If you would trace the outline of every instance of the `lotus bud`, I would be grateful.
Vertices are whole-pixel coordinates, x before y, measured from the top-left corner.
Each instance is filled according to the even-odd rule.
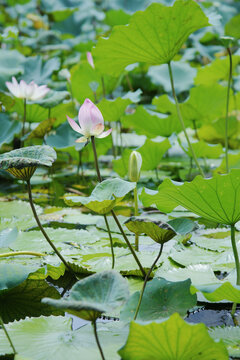
[[[129,161],[129,180],[133,182],[137,182],[138,181],[140,177],[140,173],[142,164],[142,157],[140,153],[136,151],[133,151],[130,156]]]
[[[94,69],[95,67],[93,59],[91,52],[87,52],[87,60],[91,67]]]

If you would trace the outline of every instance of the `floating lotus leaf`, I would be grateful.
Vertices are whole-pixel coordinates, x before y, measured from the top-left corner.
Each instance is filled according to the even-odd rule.
[[[176,234],[176,233],[172,227],[166,223],[159,221],[154,221],[147,218],[142,218],[130,217],[125,223],[126,227],[137,235],[142,235],[140,234],[144,233],[158,243],[162,244],[172,239]]]
[[[77,282],[71,290],[68,298],[57,300],[55,300],[48,298],[43,299],[43,302],[47,304],[66,311],[86,320],[95,321],[101,314],[114,309],[125,303],[129,297],[128,286],[126,281],[120,274],[112,270],[95,274]]]
[[[235,223],[240,220],[240,169],[233,169],[229,174],[223,175],[218,174],[208,180],[198,175],[192,182],[179,183],[166,179],[159,187],[158,192],[152,195],[145,192],[143,192],[140,198],[145,207],[151,204],[156,204],[159,209],[164,212],[169,212],[179,205],[192,212],[209,220],[218,222],[217,223],[230,225]]]
[[[63,197],[68,206],[78,206],[83,205],[91,210],[96,212],[100,214],[105,214],[112,210],[117,203],[121,201],[126,194],[135,188],[135,183],[122,180],[123,179],[116,178],[114,179],[110,179],[103,181],[97,185],[89,197],[77,196],[71,194],[67,194]]]
[[[148,359],[155,360],[175,360],[179,359],[184,360],[188,360],[192,359],[197,360],[228,360],[228,354],[226,349],[222,342],[217,343],[210,337],[204,324],[191,325],[186,323],[176,312],[167,321],[160,323],[156,323],[154,322],[146,325],[142,325],[132,322],[130,326],[130,332],[126,344],[119,352],[120,355],[123,360],[144,360]]]
[[[182,316],[186,315],[187,311],[195,306],[197,302],[197,298],[195,294],[191,294],[190,289],[191,283],[190,278],[184,281],[174,282],[168,281],[164,279],[159,279],[155,278],[147,283],[137,318],[140,321],[151,321],[166,318],[176,312]],[[121,312],[121,320],[128,321],[133,319],[137,306],[139,300],[140,292],[136,291],[128,300]]]

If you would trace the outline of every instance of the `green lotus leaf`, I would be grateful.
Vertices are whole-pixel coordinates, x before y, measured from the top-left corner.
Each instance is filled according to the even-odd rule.
[[[121,116],[124,115],[126,107],[130,104],[131,104],[131,100],[129,99],[117,98],[113,100],[109,100],[104,98],[98,103],[98,107],[102,114],[105,121],[111,122],[120,120]]]
[[[191,281],[188,279],[184,281],[176,282],[171,282],[164,279],[154,279],[147,283],[138,315],[138,320],[143,321],[151,321],[166,318],[176,312],[177,312],[182,316],[186,315],[187,311],[196,305],[197,299],[196,294],[192,295],[190,292]],[[125,320],[129,321],[133,319],[139,299],[140,293],[139,291],[133,294],[125,305],[121,312],[121,320]]]
[[[228,57],[224,57],[226,58],[216,59],[209,64],[205,66],[198,69],[198,71],[197,75],[195,79],[195,83],[196,85],[200,85],[200,84],[208,86],[212,84],[212,85],[216,85],[217,82],[221,80],[227,80],[229,75],[229,61]],[[239,64],[240,60],[240,56],[236,55],[235,54],[232,58],[233,64],[233,72],[238,64]]]
[[[156,360],[175,360],[179,359],[184,360],[188,360],[192,359],[197,360],[228,360],[228,353],[222,341],[217,343],[210,337],[204,324],[191,325],[186,323],[176,312],[167,321],[160,323],[151,323],[146,325],[142,325],[134,322],[130,323],[130,332],[125,346],[118,352],[123,360],[143,360],[147,359]]]
[[[51,306],[41,303],[42,299],[47,296],[55,299],[59,299],[61,297],[58,291],[54,287],[49,285],[45,280],[36,280],[26,279],[17,286],[7,289],[0,291],[0,315],[5,323],[12,322],[12,321],[22,319],[28,316],[37,316],[44,315],[48,316],[52,314],[57,315],[62,315],[62,311]]]
[[[83,205],[91,210],[96,212],[100,214],[105,214],[112,210],[117,203],[122,200],[125,195],[135,188],[135,183],[122,180],[123,179],[116,178],[114,179],[110,179],[103,181],[97,185],[89,197],[77,196],[71,194],[67,194],[63,197],[68,206],[78,206]]]
[[[10,244],[14,243],[18,235],[18,230],[15,226],[13,229],[5,229],[1,231],[0,232],[0,248],[8,248]]]
[[[137,235],[145,234],[150,237],[156,242],[162,244],[172,239],[176,234],[176,233],[172,227],[166,223],[165,223],[161,221],[154,221],[150,219],[146,218],[142,218],[130,217],[125,223],[126,227]]]
[[[47,166],[51,166],[56,159],[56,154],[55,150],[50,147],[45,145],[41,146],[37,145],[35,146],[31,146],[14,150],[0,155],[0,168],[6,170],[10,168],[22,169],[28,167]]]
[[[46,317],[42,316],[38,318],[30,318],[23,320],[14,322],[6,325],[9,334],[18,352],[19,356],[24,357],[24,360],[66,360],[66,358],[73,359],[95,360],[99,359],[99,353],[93,333],[92,324],[88,324],[78,329],[73,331],[74,324],[71,318],[62,316],[52,316]],[[110,360],[119,360],[120,358],[116,351],[125,343],[127,336],[128,328],[123,326],[121,322],[109,322],[104,324],[98,324],[98,333],[106,358]],[[2,359],[6,360],[5,354],[11,354],[12,350],[4,332],[1,328],[0,331],[0,354]]]
[[[220,327],[210,328],[209,331],[209,335],[216,341],[222,341],[225,345],[227,348],[230,357],[237,358],[240,356],[240,327],[238,326],[229,326],[227,327]]]
[[[218,301],[227,300],[233,302],[240,303],[240,286],[234,286],[229,282],[228,281],[222,284],[196,287],[198,288],[197,289],[201,291],[206,299],[213,302]]]
[[[71,290],[68,298],[57,300],[47,298],[43,299],[44,303],[66,311],[86,320],[95,321],[101,314],[114,309],[120,306],[126,302],[129,296],[128,285],[125,279],[120,274],[112,270],[110,270],[95,274],[77,282]]]
[[[147,110],[141,105],[137,107],[137,108],[134,114],[128,115],[123,116],[121,120],[124,127],[131,128],[138,134],[145,135],[150,138],[153,138],[157,136],[164,136],[168,137],[172,135],[175,131],[177,133],[181,131],[181,125],[179,125],[179,121],[176,116],[170,116],[166,117],[166,115],[162,115],[161,112],[165,113],[160,105],[158,109],[159,113]],[[173,109],[174,113],[175,113],[175,108]]]
[[[36,266],[25,266],[14,264],[0,264],[0,275],[1,273],[0,280],[0,290],[8,290],[17,286],[27,279],[30,273],[32,273],[36,271],[38,267]]]
[[[225,32],[226,34],[231,36],[237,39],[239,39],[240,37],[240,23],[239,25],[240,19],[240,14],[237,14],[237,15],[231,18],[229,22],[225,25]]]
[[[161,4],[153,3],[144,11],[137,12],[131,17],[129,26],[116,26],[108,39],[100,39],[93,53],[96,66],[103,72],[113,75],[119,75],[124,69],[128,65],[138,62],[145,62],[149,64],[156,65],[167,63],[176,55],[190,34],[197,30],[209,25],[207,18],[199,6],[193,1],[176,0],[172,7],[167,7]]]
[[[232,169],[230,173],[225,175],[220,175],[218,174],[208,180],[198,175],[192,182],[181,183],[173,182],[167,178],[159,187],[158,192],[152,195],[145,192],[140,197],[145,207],[151,204],[156,204],[159,209],[164,212],[169,212],[179,205],[192,212],[209,220],[222,224],[232,225],[233,224],[240,220],[240,169]]]

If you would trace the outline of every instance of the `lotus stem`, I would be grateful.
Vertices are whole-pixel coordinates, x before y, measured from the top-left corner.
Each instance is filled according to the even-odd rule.
[[[48,108],[48,119],[52,118],[51,117],[51,108]]]
[[[24,99],[23,102],[23,108],[24,106],[23,113],[23,117],[22,132],[22,139],[25,133],[25,129],[26,115],[26,99]],[[24,140],[21,140],[21,147],[25,146],[24,145]]]
[[[32,194],[30,180],[27,180],[27,186],[29,198],[30,205],[35,219],[37,223],[39,228],[44,236],[48,243],[52,248],[63,263],[65,266],[71,273],[75,275],[69,264],[66,261],[57,249],[53,243],[48,236],[43,227],[40,221],[35,208],[32,197]]]
[[[5,326],[1,317],[0,315],[0,324],[3,329],[4,332],[6,336],[13,351],[14,355],[18,354],[17,353],[16,349],[15,348],[8,332]]]
[[[146,275],[144,270],[134,250],[125,233],[114,211],[115,210],[111,210],[112,215],[124,239],[128,246],[138,265],[143,276],[145,277]],[[91,140],[93,149],[95,164],[97,174],[99,182],[102,182],[102,178],[100,172],[99,166],[98,165],[98,161],[95,143],[95,139],[93,135],[91,138]],[[113,247],[111,233],[109,227],[109,236],[111,247],[112,253],[113,255]],[[106,223],[107,219],[107,218],[105,214],[104,217]]]
[[[101,345],[98,337],[97,328],[96,320],[95,320],[93,321],[92,322],[92,327],[93,325],[95,339],[100,353],[102,360],[106,360],[105,359]]]
[[[136,261],[143,276],[144,278],[146,275],[145,271],[144,269],[133,248],[126,235],[114,211],[115,210],[111,210],[112,215],[122,235],[130,250],[135,260]]]
[[[192,146],[186,130],[186,128],[182,116],[179,105],[175,90],[174,83],[173,75],[171,66],[171,62],[169,62],[168,65],[168,67],[170,79],[171,84],[172,92],[175,102],[177,113],[178,117],[182,127],[182,129],[186,138],[188,145],[190,151],[198,169],[199,169],[200,174],[204,177],[204,174],[202,169],[197,159],[196,155]]]
[[[236,285],[240,285],[240,266],[238,252],[236,244],[235,233],[235,225],[233,224],[231,224],[231,241],[234,257],[235,261],[236,271],[237,276]],[[236,310],[237,304],[238,303],[233,303],[231,314],[232,316],[233,318],[235,313]],[[235,321],[234,317],[233,320]]]
[[[95,140],[94,136],[91,136],[92,149],[93,149],[94,156],[95,168],[97,173],[98,181],[102,183],[102,179],[98,163],[97,151],[96,150]],[[107,218],[106,214],[103,215],[107,229],[109,237],[111,251],[112,257],[112,269],[114,269],[115,263],[115,256],[113,246],[113,242],[111,232]]]
[[[231,50],[228,46],[227,50],[229,57],[229,75],[228,79],[227,96],[226,106],[225,125],[225,153],[226,169],[226,173],[230,172],[229,171],[228,152],[228,127],[229,111],[229,107],[230,91],[232,79],[232,57]]]
[[[21,255],[25,255],[41,257],[46,256],[46,254],[36,252],[28,251],[15,251],[17,252],[12,252],[1,254],[0,253],[0,258],[15,256]]]
[[[151,273],[159,259],[162,253],[163,248],[163,244],[161,244],[159,253],[157,257],[149,270],[145,278],[144,282],[140,295],[139,299],[135,313],[134,318],[134,320],[136,320],[140,307],[142,300],[145,288],[150,275],[151,275]]]
[[[136,182],[136,187],[134,189],[134,215],[137,216],[139,215],[138,208],[138,199],[137,188],[137,184]],[[136,233],[135,235],[135,250],[138,251],[139,251],[139,237]]]

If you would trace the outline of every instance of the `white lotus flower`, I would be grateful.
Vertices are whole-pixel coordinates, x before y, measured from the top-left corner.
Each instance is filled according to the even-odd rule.
[[[15,97],[28,100],[34,101],[42,99],[50,90],[46,85],[39,86],[32,81],[28,84],[23,80],[21,80],[19,84],[14,76],[13,78],[12,76],[12,82],[6,82],[6,85],[8,89]]]

